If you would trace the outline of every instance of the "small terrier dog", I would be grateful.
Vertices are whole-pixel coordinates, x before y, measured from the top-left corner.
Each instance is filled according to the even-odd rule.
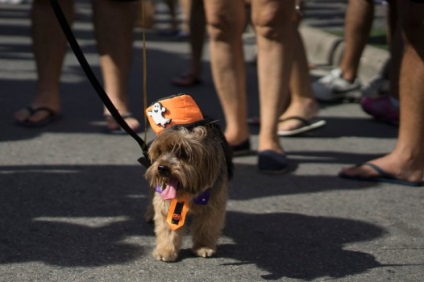
[[[182,238],[185,232],[184,224],[186,215],[191,215],[192,251],[197,255],[203,257],[211,257],[216,251],[217,241],[224,227],[229,183],[233,173],[232,152],[218,124],[211,120],[202,120],[182,125],[173,125],[161,131],[149,146],[148,154],[152,165],[146,171],[145,176],[151,187],[155,187],[152,191],[151,196],[152,200],[145,217],[149,222],[153,219],[155,225],[156,247],[152,254],[157,260],[170,262],[176,260],[182,244]]]

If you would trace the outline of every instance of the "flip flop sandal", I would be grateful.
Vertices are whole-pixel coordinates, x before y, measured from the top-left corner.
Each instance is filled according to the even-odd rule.
[[[417,182],[413,182],[399,179],[387,172],[382,169],[378,166],[374,164],[370,163],[363,163],[355,166],[355,167],[366,166],[367,166],[373,169],[377,174],[378,175],[367,177],[366,177],[358,175],[349,175],[342,172],[340,172],[338,176],[346,179],[364,181],[380,183],[387,183],[400,185],[414,187],[418,187],[423,185],[422,181]]]
[[[295,120],[300,121],[301,124],[300,127],[290,130],[279,130],[277,131],[277,135],[281,137],[294,136],[314,130],[319,128],[325,125],[327,121],[323,120],[320,120],[310,121],[298,116],[293,116],[283,119],[279,120],[280,123],[285,122],[291,120]]]
[[[25,108],[29,113],[28,117],[25,120],[21,121],[16,120],[16,124],[20,126],[29,127],[40,127],[48,125],[48,124],[61,118],[61,114],[58,113],[47,107],[41,107],[35,108],[31,106],[29,106]],[[41,112],[45,112],[47,115],[42,119],[38,121],[31,121],[30,118]]]
[[[112,115],[108,114],[105,114],[104,116],[107,124],[112,123],[116,124],[116,126],[115,128],[111,128],[107,126],[106,127],[106,131],[108,134],[121,135],[127,134],[127,132],[122,128],[119,125],[115,120]],[[122,118],[126,121],[126,120],[131,118],[136,119],[132,114],[133,113],[125,113],[127,114],[122,114]],[[136,127],[138,128],[133,128],[132,127],[133,131],[138,132],[140,128],[141,127]]]

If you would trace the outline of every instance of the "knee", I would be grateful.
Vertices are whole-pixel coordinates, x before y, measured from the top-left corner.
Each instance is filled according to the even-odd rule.
[[[295,27],[295,17],[290,13],[280,13],[280,10],[276,9],[268,9],[252,16],[252,22],[255,28],[257,35],[263,37],[273,40],[281,40],[289,35],[290,31],[291,33]]]
[[[236,21],[232,19],[227,15],[217,15],[207,20],[207,29],[210,41],[225,41],[237,35],[236,29],[237,23]]]

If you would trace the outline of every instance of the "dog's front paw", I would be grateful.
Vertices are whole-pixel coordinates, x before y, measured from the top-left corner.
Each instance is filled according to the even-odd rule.
[[[178,256],[177,252],[169,250],[165,250],[160,248],[156,248],[153,252],[152,254],[154,258],[160,261],[168,262],[172,262],[176,260]]]
[[[193,249],[193,252],[198,256],[203,257],[205,258],[210,257],[214,255],[216,251],[213,249],[206,247],[199,247],[201,248],[197,248]]]

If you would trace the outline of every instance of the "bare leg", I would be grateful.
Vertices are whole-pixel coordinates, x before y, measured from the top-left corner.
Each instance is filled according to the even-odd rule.
[[[184,34],[190,34],[190,32],[191,32],[189,23],[190,19],[190,13],[192,2],[192,0],[179,0],[179,6],[181,9],[182,15],[181,32]],[[197,1],[199,0],[194,0]]]
[[[306,52],[301,35],[298,29],[296,29],[293,35],[293,63],[290,77],[289,88],[290,98],[285,101],[287,105],[283,105],[283,112],[280,117],[281,120],[296,116],[309,120],[317,116],[319,110],[319,106],[312,92],[311,81],[308,62],[307,63]],[[295,129],[302,125],[300,121],[293,119],[278,123],[278,130],[286,131]],[[300,9],[295,11],[294,12],[293,18],[297,28],[302,20],[301,14],[303,9],[303,1],[297,0],[296,3]]]
[[[357,75],[361,56],[366,44],[366,42],[370,32],[372,24],[374,12],[374,4],[372,0],[349,0],[349,2],[345,19],[345,48],[340,67],[342,71],[344,79],[348,81],[353,82]]]
[[[205,27],[206,23],[204,7],[203,0],[193,0],[191,6],[190,11],[189,22],[190,30],[189,41],[190,45],[191,55],[190,69],[181,76],[173,79],[173,83],[179,86],[189,86],[193,84],[196,79],[200,76],[202,69],[202,61],[201,63],[202,56],[205,37],[205,33],[206,29]]]
[[[390,47],[390,51],[391,57],[389,73],[390,81],[390,96],[399,99],[399,78],[400,74],[401,62],[403,50],[403,46],[401,38],[401,29],[399,24],[398,26],[398,14],[398,6],[396,1],[391,1],[388,9],[389,14],[387,26],[389,27],[388,39],[388,43]]]
[[[38,78],[36,90],[36,94],[31,104],[32,108],[46,107],[58,113],[61,111],[60,98],[60,78],[63,61],[66,51],[66,40],[50,5],[49,1],[45,0],[38,0],[33,2],[31,17],[32,23],[32,33],[33,49]],[[68,20],[73,23],[74,15],[74,4],[73,0],[62,0],[61,6]],[[23,121],[27,119],[30,113],[25,108],[15,113],[15,119],[18,121]],[[38,112],[29,118],[29,122],[36,122],[45,119],[47,112]]]
[[[288,91],[288,84],[291,70],[293,45],[292,41],[295,25],[292,16],[295,8],[294,1],[264,0],[252,1],[252,10],[253,14],[252,19],[257,35],[258,57],[258,70],[260,101],[260,115],[261,123],[259,135],[259,140],[258,151],[272,150],[278,153],[282,153],[283,149],[280,144],[276,133],[278,120],[284,100],[287,99]]]
[[[215,86],[217,92],[224,112],[226,123],[225,136],[230,145],[237,145],[244,141],[249,137],[249,133],[247,123],[246,80],[245,75],[245,69],[241,36],[246,23],[245,5],[242,0],[209,0],[204,2],[210,43],[211,61],[212,72]]]
[[[189,24],[190,22],[190,43],[192,55],[191,69],[191,73],[199,76],[201,72],[201,59],[202,55],[206,29],[205,27],[206,23],[204,7],[203,0],[193,0],[191,6]]]
[[[165,0],[166,4],[168,7],[171,17],[171,30],[173,31],[177,31],[178,29],[178,21],[176,12],[176,8],[177,4],[176,0]]]
[[[93,8],[94,22],[99,53],[100,53],[100,61],[106,92],[115,106],[122,114],[129,113],[128,100],[128,82],[131,65],[133,36],[133,29],[137,14],[137,2],[106,1],[102,0],[93,0]],[[131,128],[135,129],[139,127],[139,122],[134,118],[125,119]],[[118,125],[113,122],[108,124],[108,128],[112,129]],[[105,113],[109,112],[105,109]]]
[[[309,120],[317,116],[319,110],[319,106],[314,97],[312,92],[311,81],[308,64],[302,38],[298,30],[296,30],[293,37],[294,52],[293,53],[293,64],[290,79],[290,103],[288,107],[280,117],[280,119],[296,116]],[[295,120],[289,120],[279,124],[278,129],[281,130],[291,130],[297,128],[301,125],[299,121]]]
[[[399,91],[401,101],[400,106],[400,123],[398,141],[393,151],[384,157],[373,160],[369,162],[381,167],[385,171],[400,179],[415,182],[422,180],[424,173],[423,169],[424,167],[424,116],[422,113],[424,106],[424,76],[424,39],[422,36],[424,29],[422,23],[424,16],[424,4],[416,3],[411,1],[399,0],[398,2],[400,14],[399,20],[402,25],[402,34],[404,46],[404,51],[401,63]],[[377,173],[366,166],[359,167],[352,167],[343,169],[342,172],[350,176],[373,177]]]

